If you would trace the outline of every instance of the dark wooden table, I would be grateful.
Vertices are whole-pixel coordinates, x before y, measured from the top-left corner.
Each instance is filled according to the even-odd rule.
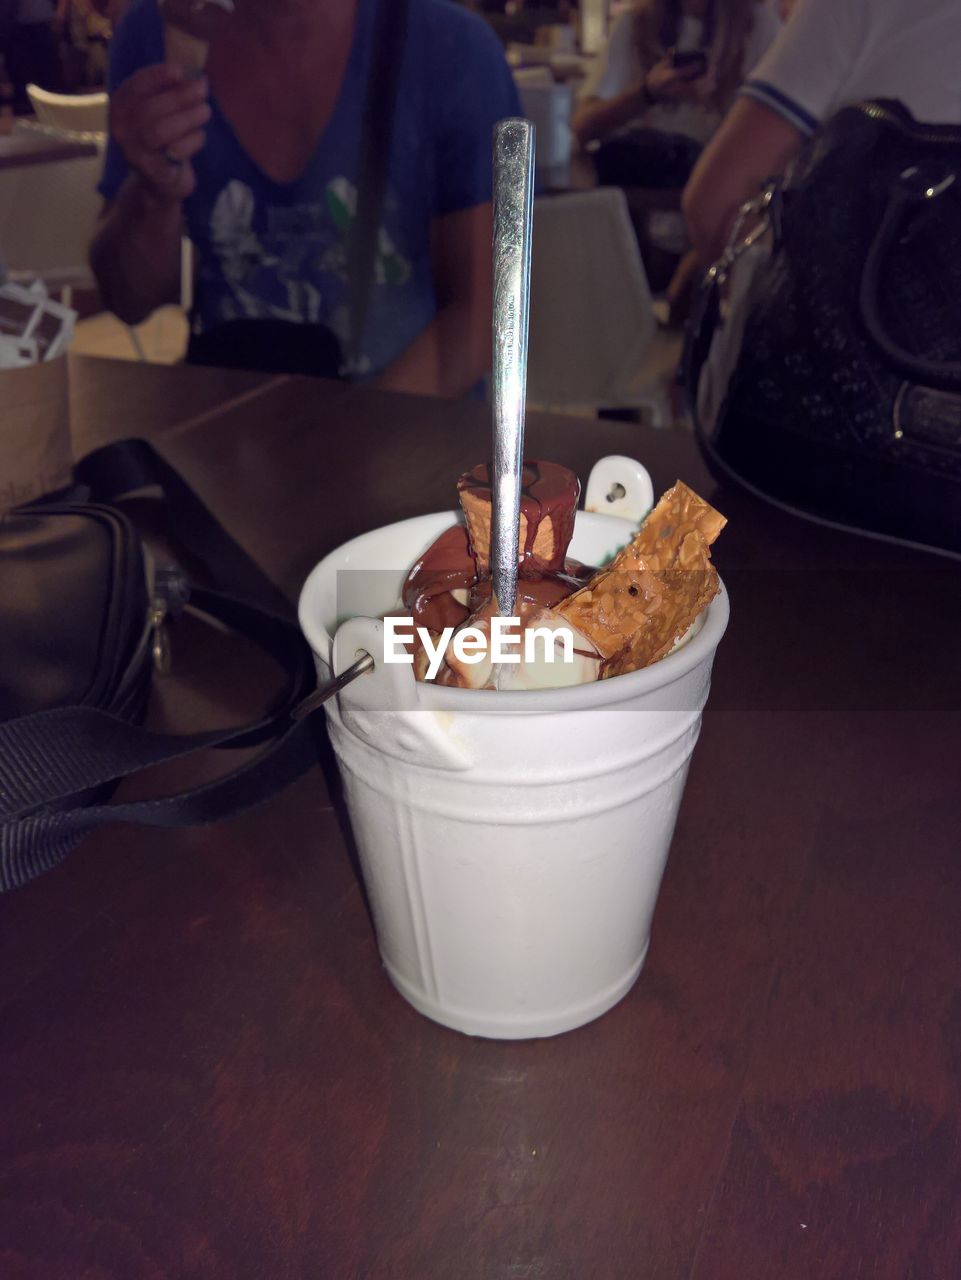
[[[62,139],[42,132],[19,128],[15,128],[7,133],[0,133],[0,171],[35,165],[79,159],[95,155],[98,149],[93,142],[80,139]]]
[[[91,838],[62,867],[0,902],[0,1274],[4,1280],[734,1280],[939,1280],[961,1274],[961,801],[961,576],[956,565],[807,525],[711,483],[688,436],[619,423],[536,416],[529,423],[529,451],[586,471],[604,453],[637,454],[662,488],[680,475],[731,517],[716,553],[733,605],[658,907],[650,956],[634,991],[598,1023],[546,1042],[475,1041],[430,1023],[407,1006],[385,978],[342,832],[329,760],[284,796],[233,823],[180,835],[120,829]],[[130,432],[149,435],[292,598],[313,562],[344,539],[377,524],[453,505],[454,476],[489,451],[485,408],[382,395],[308,381],[87,361],[74,365],[73,406],[78,448]],[[272,674],[229,639],[186,626],[177,635],[178,670],[158,691],[157,721],[182,726],[242,715],[263,699]],[[197,779],[223,766],[201,758],[150,785]]]

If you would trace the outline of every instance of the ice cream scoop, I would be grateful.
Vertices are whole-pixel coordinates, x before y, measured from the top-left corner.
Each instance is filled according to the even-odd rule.
[[[471,617],[467,625],[476,630],[487,646],[480,646],[475,661],[469,662],[459,659],[455,647],[450,647],[437,681],[441,685],[476,689],[527,690],[567,687],[596,680],[603,659],[585,636],[550,609],[534,603],[526,604],[519,601],[515,604],[520,626],[507,630],[512,639],[508,646],[511,657],[503,662],[492,662],[490,650],[491,627],[501,620],[491,596],[486,605]]]
[[[206,66],[210,42],[225,17],[234,12],[233,0],[159,0],[164,23],[165,49],[167,58],[183,67],[187,72],[200,73]]]

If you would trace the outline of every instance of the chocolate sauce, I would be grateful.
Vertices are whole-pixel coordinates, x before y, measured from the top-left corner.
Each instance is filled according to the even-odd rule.
[[[554,606],[585,585],[595,572],[593,568],[568,558],[562,571],[552,573],[530,569],[525,573],[519,573],[515,609],[515,614],[524,622],[532,612]],[[470,594],[470,605],[472,614],[483,608],[490,599],[492,587],[489,577],[475,581]]]
[[[458,627],[470,616],[470,609],[456,601],[450,593],[455,590],[470,592],[477,579],[476,565],[470,552],[467,531],[463,525],[456,525],[443,533],[411,568],[402,591],[402,601],[416,625],[438,632],[449,626]]]
[[[551,572],[563,571],[566,551],[572,537],[580,486],[577,476],[567,468],[553,462],[526,460],[522,472],[521,513],[527,518],[524,544],[520,549],[519,573],[523,575],[527,566]],[[491,502],[490,470],[487,464],[479,464],[458,479],[458,494],[469,489],[486,502]],[[540,523],[549,517],[554,525],[553,554],[547,559],[535,554],[533,549]]]

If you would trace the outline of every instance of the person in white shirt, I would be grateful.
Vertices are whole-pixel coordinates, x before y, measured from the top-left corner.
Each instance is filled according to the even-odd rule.
[[[715,260],[722,250],[738,208],[770,178],[782,172],[817,125],[844,106],[874,98],[899,99],[919,121],[961,124],[961,2],[952,0],[800,0],[788,24],[740,90],[740,96],[695,167],[683,199],[689,234],[704,263]]]
[[[765,52],[781,27],[775,11],[752,0],[644,0],[619,15],[612,26],[607,47],[587,82],[571,128],[581,145],[606,139],[628,128],[637,126],[667,134],[684,136],[701,146],[708,140],[733,100],[744,77]]]

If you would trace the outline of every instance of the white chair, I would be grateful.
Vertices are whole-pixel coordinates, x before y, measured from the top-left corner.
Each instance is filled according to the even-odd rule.
[[[108,128],[108,95],[103,92],[79,95],[67,95],[50,92],[30,83],[26,90],[38,121],[55,129],[106,135]]]
[[[623,192],[613,187],[537,199],[534,208],[528,384],[528,401],[541,407],[586,410],[613,409],[645,409],[654,426],[672,426],[670,383],[677,356],[676,344],[661,340],[652,304],[652,297]]]

